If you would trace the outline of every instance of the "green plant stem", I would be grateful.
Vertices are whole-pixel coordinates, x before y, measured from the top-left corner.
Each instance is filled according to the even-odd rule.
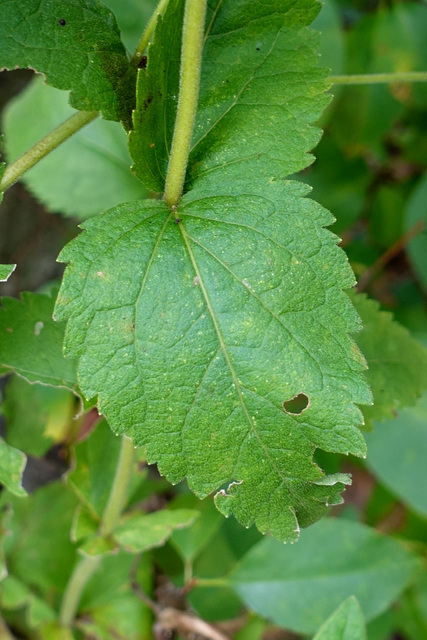
[[[99,532],[101,536],[105,537],[111,534],[117,524],[127,500],[127,492],[132,475],[135,450],[132,440],[126,436],[122,436],[122,444],[117,468],[113,484],[108,501],[101,522]]]
[[[103,556],[84,556],[76,566],[68,582],[63,598],[59,618],[60,625],[65,628],[70,628],[73,624],[80,600],[82,594],[88,581],[97,569]]]
[[[405,73],[384,73],[370,74],[348,75],[344,75],[330,76],[329,79],[332,84],[337,85],[354,85],[377,84],[388,84],[396,82],[427,82],[427,72],[407,72]]]
[[[145,29],[133,55],[130,64],[134,67],[138,67],[141,59],[145,51],[154,32],[157,22],[158,16],[163,14],[168,4],[169,0],[160,0],[154,11]]]
[[[47,155],[75,133],[96,118],[100,114],[96,111],[79,111],[64,122],[48,134],[22,155],[5,170],[3,177],[0,183],[0,191],[2,192],[11,186],[26,172]]]
[[[177,205],[182,195],[191,143],[197,109],[200,78],[204,30],[207,0],[187,0],[185,9],[181,59],[180,87],[176,120],[165,186],[164,199],[167,204],[172,207]]]
[[[98,535],[104,537],[110,535],[114,529],[127,502],[127,491],[131,479],[134,454],[134,447],[132,441],[127,436],[122,436],[122,445],[114,479],[109,498],[100,523]],[[60,624],[66,628],[70,628],[73,624],[81,597],[87,583],[99,566],[102,556],[84,556],[75,568],[69,580],[64,593],[59,616]]]
[[[195,584],[194,586],[201,587],[223,587],[227,586],[228,582],[225,578],[194,578]]]

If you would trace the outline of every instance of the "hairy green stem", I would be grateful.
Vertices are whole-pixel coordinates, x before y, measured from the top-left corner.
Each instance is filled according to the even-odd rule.
[[[73,115],[34,145],[34,146],[22,155],[5,170],[3,177],[0,183],[0,191],[2,192],[14,184],[21,176],[62,143],[83,127],[96,118],[100,114],[96,111],[79,111]]]
[[[384,73],[370,74],[348,75],[344,75],[330,76],[329,79],[332,84],[337,85],[355,85],[378,84],[388,84],[396,82],[427,82],[427,72],[407,72],[405,73]]]
[[[82,594],[89,580],[99,566],[102,556],[86,556],[82,558],[75,568],[69,580],[64,593],[59,616],[59,622],[62,627],[67,628],[72,627]]]
[[[143,33],[134,53],[130,63],[134,67],[138,67],[144,53],[154,32],[157,22],[158,16],[163,14],[168,4],[169,0],[160,0],[154,11]]]
[[[223,587],[227,586],[228,582],[225,578],[195,578],[195,586],[200,587]]]
[[[180,86],[177,113],[165,186],[164,199],[167,204],[172,207],[177,205],[182,195],[191,143],[197,109],[199,89],[205,20],[207,0],[187,0],[185,9],[181,58]]]
[[[116,526],[127,500],[127,492],[132,475],[135,450],[132,440],[126,436],[122,436],[122,444],[116,473],[108,502],[104,511],[99,531],[100,535],[104,537],[109,536]]]
[[[109,498],[99,526],[99,536],[105,537],[111,534],[118,522],[127,501],[127,492],[131,478],[134,455],[134,447],[132,441],[127,436],[122,436],[122,445],[114,479]],[[59,616],[60,624],[66,628],[71,628],[73,624],[81,597],[88,582],[99,566],[102,556],[84,556],[76,566],[69,580],[64,593]]]

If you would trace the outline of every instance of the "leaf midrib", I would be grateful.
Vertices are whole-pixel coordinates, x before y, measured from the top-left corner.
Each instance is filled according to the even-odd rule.
[[[188,236],[182,222],[180,222],[179,227],[184,244],[196,275],[199,279],[199,284],[219,342],[221,350],[224,356],[233,380],[238,396],[241,407],[251,431],[255,436],[274,470],[284,483],[286,482],[286,476],[283,475],[272,459],[268,450],[262,441],[252,421],[246,406],[242,392],[240,383],[235,371],[228,352],[224,338],[213,308],[211,302],[195,257],[191,249]]]

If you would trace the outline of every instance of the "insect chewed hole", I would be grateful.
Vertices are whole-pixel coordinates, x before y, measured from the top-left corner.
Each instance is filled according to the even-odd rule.
[[[292,415],[300,415],[308,408],[310,404],[310,400],[308,396],[303,393],[299,393],[289,400],[288,401],[284,401],[282,405],[285,412]]]

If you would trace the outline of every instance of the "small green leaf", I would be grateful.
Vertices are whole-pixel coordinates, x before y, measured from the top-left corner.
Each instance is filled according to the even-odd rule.
[[[17,265],[15,264],[11,264],[7,265],[0,265],[0,282],[6,282],[14,271],[15,271]]]
[[[237,563],[262,537],[255,526],[247,530],[242,528],[234,518],[224,519],[223,517],[221,526],[215,535],[210,539],[209,543],[196,558],[193,567],[193,574],[201,578],[221,578],[233,571]],[[219,586],[206,586],[193,588],[189,595],[189,601],[192,607],[203,619],[212,620],[230,619],[238,616],[242,609],[243,605],[242,601],[230,587],[222,584]]]
[[[76,412],[75,397],[69,390],[36,384],[30,384],[24,379],[14,375],[6,387],[2,410],[6,421],[7,433],[6,439],[9,444],[21,450],[26,454],[41,457],[50,449],[54,442],[63,442],[70,429]],[[31,406],[31,412],[27,408]]]
[[[358,602],[353,595],[340,605],[340,606],[322,626],[313,639],[314,640],[366,640],[366,632],[363,615]]]
[[[84,219],[94,214],[128,200],[133,200],[146,194],[140,182],[128,171],[131,162],[127,148],[125,132],[119,124],[97,118],[52,152],[22,177],[25,184],[35,196],[53,212],[59,212]],[[5,145],[9,162],[13,161],[49,132],[74,113],[68,103],[66,94],[44,84],[41,77],[36,77],[28,87],[9,103],[3,115],[3,129],[5,133]],[[23,127],[21,123],[30,121],[33,126]],[[37,118],[32,117],[37,112]]]
[[[366,464],[378,479],[406,504],[424,517],[427,517],[427,497],[425,489],[425,474],[427,454],[427,393],[413,407],[402,410],[397,417],[380,424],[376,424],[373,432],[365,434],[369,453]]]
[[[344,598],[354,595],[358,600],[366,619],[370,620],[389,607],[408,584],[420,567],[418,558],[401,546],[398,541],[383,536],[363,525],[342,519],[328,518],[302,533],[298,545],[285,546],[273,539],[266,538],[251,549],[227,580],[253,611],[296,633],[313,634],[342,602]]]
[[[363,320],[363,330],[355,336],[355,340],[366,358],[368,363],[368,370],[366,376],[371,388],[374,399],[373,406],[362,408],[367,427],[371,427],[373,421],[393,417],[396,411],[405,406],[413,404],[427,387],[427,350],[411,336],[407,329],[393,320],[392,313],[381,311],[379,303],[373,300],[369,300],[366,296],[352,294],[351,298]]]
[[[100,518],[107,504],[120,454],[121,440],[113,435],[105,420],[102,420],[91,433],[88,437],[74,447],[74,463],[71,472],[67,474],[67,481],[79,497],[79,501],[86,505],[92,513]]]
[[[54,299],[48,296],[29,293],[23,293],[20,300],[9,298],[2,298],[2,305],[0,309],[0,376],[13,371],[31,382],[38,382],[57,387],[64,387],[76,392],[77,388],[75,362],[64,357],[62,351],[62,346],[65,326],[54,322],[52,318]]]
[[[24,453],[9,445],[0,437],[0,484],[4,485],[9,491],[18,496],[25,496],[26,492],[22,486],[22,477],[26,464],[26,457]]]
[[[414,640],[424,640],[427,636],[427,570],[420,573],[419,578],[404,595],[400,601],[399,606],[395,612],[396,621],[396,625],[404,636]]]
[[[117,553],[117,546],[111,538],[106,538],[96,535],[95,536],[87,538],[83,543],[79,545],[79,552],[86,555],[91,556],[105,556],[112,553]]]
[[[14,576],[54,607],[58,606],[64,590],[76,560],[76,546],[70,542],[70,532],[72,517],[77,505],[75,495],[60,481],[43,486],[23,500],[12,496],[6,496],[12,507],[12,515],[8,524],[9,534],[5,541],[5,552],[9,575]]]
[[[178,551],[183,559],[187,561],[193,561],[194,559],[209,542],[219,528],[223,520],[217,509],[215,509],[213,502],[210,498],[200,501],[190,494],[183,494],[175,499],[170,505],[171,509],[189,508],[197,511],[199,515],[191,525],[181,530],[175,530],[171,537],[171,543]]]
[[[85,589],[79,610],[83,614],[79,620],[79,628],[86,632],[87,636],[99,640],[111,640],[112,636],[129,640],[138,640],[149,638],[152,633],[152,614],[131,589],[129,582],[134,560],[133,555],[121,551],[116,555],[105,556],[102,560],[100,567],[92,577]],[[148,566],[143,567],[143,571],[152,573],[147,554],[142,558]]]
[[[114,16],[110,10],[97,0],[69,0],[65,3],[60,0],[43,1],[33,0],[0,0],[0,38],[2,45],[0,56],[0,68],[32,67],[45,75],[47,83],[61,90],[71,90],[70,105],[76,109],[101,111],[106,119],[123,121],[127,129],[131,127],[130,117],[134,102],[135,72],[130,66]]]
[[[48,623],[38,630],[38,635],[41,640],[75,640],[75,636],[72,630],[65,628],[55,621]]]
[[[13,576],[9,576],[0,584],[0,600],[2,608],[6,610],[12,610],[26,607],[26,616],[29,626],[32,628],[38,627],[43,624],[55,620],[56,616],[56,612],[49,604],[39,597],[23,582]]]
[[[79,498],[95,519],[100,519],[108,502],[114,479],[120,455],[121,445],[121,439],[114,435],[105,420],[101,420],[87,438],[77,444],[74,448],[74,462],[72,470],[67,474],[67,481]],[[138,485],[146,478],[145,470],[139,469],[138,456],[136,454],[135,467],[128,493],[129,497]]]
[[[175,120],[179,89],[181,41],[184,9],[185,3],[181,0],[170,0],[163,17],[159,17],[153,40],[148,50],[148,61],[147,68],[138,70],[137,93],[137,104],[133,116],[134,130],[129,133],[129,149],[134,162],[132,170],[148,189],[157,192],[163,192]]]
[[[254,617],[248,621],[248,623],[243,626],[234,637],[235,640],[262,640],[263,637],[268,625],[265,621],[260,618]]]
[[[198,512],[194,510],[184,509],[169,510],[165,509],[149,514],[124,516],[121,522],[113,532],[113,536],[117,543],[126,550],[132,553],[139,553],[155,547],[163,545],[175,529],[180,529],[191,525],[198,516]]]
[[[88,539],[93,539],[97,536],[100,522],[98,517],[93,513],[84,505],[80,504],[77,508],[73,518],[73,522],[71,532],[71,538],[73,542],[81,543]]]

